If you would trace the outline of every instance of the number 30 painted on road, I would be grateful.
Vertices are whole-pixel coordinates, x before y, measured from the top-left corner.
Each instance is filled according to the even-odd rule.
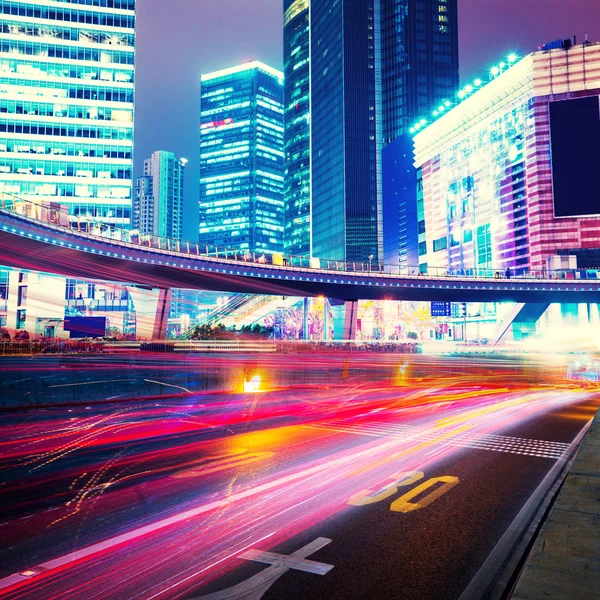
[[[404,494],[390,505],[390,511],[406,513],[425,508],[460,482],[459,477],[449,476],[444,476],[429,479]],[[391,476],[394,481],[376,491],[364,490],[355,494],[348,500],[348,504],[354,506],[364,506],[382,501],[398,493],[398,488],[411,485],[424,478],[424,473],[416,471],[398,473]],[[410,501],[438,483],[444,484],[437,487],[417,502]]]

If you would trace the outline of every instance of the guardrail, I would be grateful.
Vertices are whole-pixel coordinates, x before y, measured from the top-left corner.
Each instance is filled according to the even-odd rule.
[[[74,354],[99,353],[105,351],[105,342],[101,341],[51,340],[27,341],[14,340],[16,341],[0,341],[0,356],[15,355],[57,354]]]
[[[269,353],[340,352],[421,353],[421,344],[414,342],[351,341],[326,342],[322,341],[284,340],[241,340],[166,340],[144,341],[112,341],[100,340],[94,341],[72,340],[0,341],[0,356],[19,355],[110,353],[167,352],[172,353]]]
[[[428,267],[425,272],[420,272],[421,266],[403,267],[376,262],[362,262],[289,255],[285,257],[279,253],[263,254],[243,250],[200,245],[196,243],[151,235],[101,222],[93,218],[70,214],[58,204],[43,205],[2,191],[0,195],[0,210],[18,216],[21,220],[48,227],[62,229],[88,238],[132,247],[138,249],[149,249],[160,252],[236,264],[255,263],[259,265],[271,265],[280,268],[311,270],[350,273],[365,275],[417,276],[422,277],[449,278],[455,277],[476,279],[505,278],[507,273],[498,269],[451,269],[439,267]],[[510,273],[509,277],[517,279],[579,279],[600,280],[600,267],[599,269],[519,270]]]

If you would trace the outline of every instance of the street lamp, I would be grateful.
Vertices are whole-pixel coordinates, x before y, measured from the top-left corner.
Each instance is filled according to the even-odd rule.
[[[369,272],[371,272],[372,262],[373,257],[374,259],[374,255],[369,255],[368,260],[369,258]]]

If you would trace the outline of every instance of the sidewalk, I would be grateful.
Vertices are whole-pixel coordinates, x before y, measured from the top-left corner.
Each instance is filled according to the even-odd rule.
[[[585,437],[581,448],[534,545],[512,596],[512,600],[538,600],[542,599],[557,600],[598,600],[600,596],[600,410]]]

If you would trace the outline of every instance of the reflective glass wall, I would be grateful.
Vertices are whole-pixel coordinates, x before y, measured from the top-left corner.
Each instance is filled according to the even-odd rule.
[[[312,183],[312,254],[320,258],[377,263],[382,260],[381,199],[381,113],[380,26],[379,0],[346,3],[317,0],[311,3],[311,105]]]
[[[126,226],[130,224],[131,210],[135,41],[135,0],[96,0],[92,3],[72,2],[51,3],[44,0],[0,0],[0,169],[0,191],[41,203],[56,202],[66,206],[71,214]]]
[[[202,76],[201,101],[200,184],[200,215],[199,244],[213,247],[268,252],[281,251],[283,247],[284,202],[283,73],[259,62],[253,62]]]
[[[285,111],[284,115],[285,133],[285,221],[284,246],[287,253],[294,255],[310,255],[310,249],[310,97],[310,70],[309,57],[310,53],[309,8],[309,0],[284,0],[284,95]]]

